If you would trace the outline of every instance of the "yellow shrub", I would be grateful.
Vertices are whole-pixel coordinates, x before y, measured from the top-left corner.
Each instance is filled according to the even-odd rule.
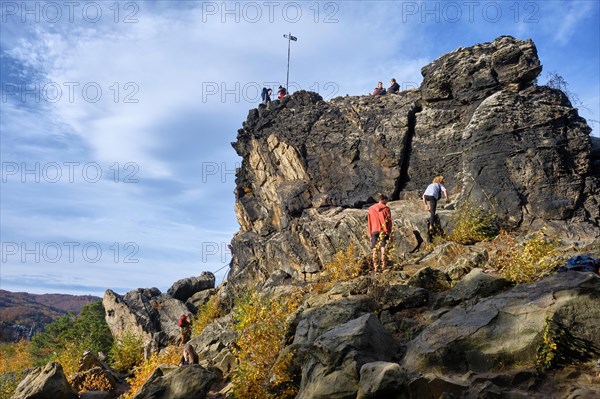
[[[79,365],[85,351],[86,350],[81,343],[77,342],[67,342],[62,349],[57,352],[53,353],[51,360],[58,363],[62,366],[64,373],[70,383],[71,381],[70,376],[78,371]]]
[[[110,392],[114,387],[105,375],[99,374],[97,375],[89,374],[85,376],[85,377],[82,383],[79,388],[79,393],[90,391],[103,391]]]
[[[31,342],[23,339],[18,342],[13,344],[2,344],[0,347],[0,374],[18,371],[21,371],[33,366],[33,358],[30,351]]]
[[[498,217],[490,211],[485,210],[482,206],[475,207],[469,200],[459,206],[453,218],[453,230],[448,236],[449,240],[465,245],[469,245],[478,242],[490,240],[498,234]]]
[[[181,348],[176,346],[169,346],[158,354],[153,354],[139,366],[134,369],[134,377],[127,378],[127,381],[130,385],[130,389],[123,397],[123,399],[131,399],[144,384],[158,366],[162,364],[178,365],[181,358]]]
[[[232,379],[234,386],[233,392],[235,397],[241,399],[283,399],[296,396],[297,388],[292,382],[293,378],[286,371],[291,358],[281,359],[277,365],[278,356],[285,344],[286,318],[299,307],[302,295],[299,290],[294,293],[278,298],[262,295],[257,292],[251,292],[242,297],[233,311],[235,323],[234,328],[240,333],[233,351],[238,361],[238,368]]]
[[[363,262],[358,253],[357,247],[354,245],[350,245],[345,250],[337,252],[332,260],[323,266],[323,281],[332,282],[337,282],[348,281],[361,275]]]
[[[142,338],[136,334],[131,332],[126,332],[119,340],[115,341],[110,351],[110,357],[112,360],[112,365],[118,372],[125,372],[133,370],[137,366],[141,364],[144,360],[144,347]]]
[[[561,261],[558,257],[559,253],[558,249],[559,243],[555,238],[548,237],[542,232],[538,232],[531,235],[523,244],[518,244],[515,236],[510,233],[503,232],[494,240],[495,253],[492,257],[491,262],[494,268],[500,272],[504,277],[511,281],[519,283],[526,283],[534,281],[545,275],[557,266]]]
[[[192,325],[192,335],[197,336],[201,334],[205,327],[216,319],[221,316],[221,310],[219,306],[219,300],[217,295],[213,295],[204,305],[199,308],[196,316]]]
[[[5,344],[0,344],[0,399],[8,399],[12,397],[16,388],[20,382],[26,375],[25,370],[33,365],[33,358],[30,352],[31,342],[22,340],[17,343]]]

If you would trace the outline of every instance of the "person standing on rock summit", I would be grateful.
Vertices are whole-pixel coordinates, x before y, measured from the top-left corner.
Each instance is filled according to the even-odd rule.
[[[387,94],[398,94],[400,89],[400,87],[395,78],[391,78],[390,81],[390,86],[387,90]]]
[[[448,196],[447,191],[443,183],[443,176],[436,176],[433,180],[431,184],[427,187],[422,197],[424,205],[425,210],[429,210],[430,214],[428,225],[428,229],[429,233],[432,233],[434,229],[434,223],[436,211],[437,203],[441,196],[441,193],[443,193],[445,197],[445,201],[448,202]]]
[[[371,241],[374,271],[377,272],[379,268],[379,260],[381,261],[381,270],[384,270],[386,265],[386,247],[392,233],[392,217],[390,208],[387,206],[388,198],[385,194],[380,194],[378,198],[379,202],[373,205],[369,208],[367,217],[368,223],[368,233]],[[378,254],[378,248],[380,251],[380,260]]]

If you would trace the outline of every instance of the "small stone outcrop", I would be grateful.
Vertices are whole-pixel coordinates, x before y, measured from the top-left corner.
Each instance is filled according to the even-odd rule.
[[[69,384],[65,376],[61,365],[57,363],[51,362],[43,367],[37,368],[26,376],[17,387],[12,399],[77,399],[78,395]]]
[[[215,288],[215,277],[213,273],[209,272],[203,272],[201,276],[195,277],[190,277],[179,280],[176,282],[168,289],[167,294],[176,299],[185,302],[194,295],[199,292]]]
[[[297,399],[340,399],[352,397],[356,397],[359,388],[360,370],[365,364],[377,361],[387,361],[391,360],[396,351],[397,345],[393,337],[381,324],[378,318],[371,313],[337,326],[315,339],[313,343],[300,349],[302,361],[302,378]]]
[[[220,374],[206,369],[198,365],[192,365],[180,367],[174,366],[162,365],[156,369],[146,382],[134,396],[133,399],[204,399],[213,383],[217,382],[220,378]]]
[[[174,342],[178,339],[180,330],[176,322],[181,315],[189,311],[183,302],[166,294],[162,294],[157,288],[133,290],[124,295],[117,294],[111,290],[107,290],[103,299],[103,305],[105,309],[105,318],[114,337],[119,338],[126,333],[136,334],[155,350],[161,347],[166,347],[169,342]]]

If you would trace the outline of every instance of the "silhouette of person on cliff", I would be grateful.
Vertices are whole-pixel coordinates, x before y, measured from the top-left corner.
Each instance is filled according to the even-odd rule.
[[[371,241],[373,261],[374,272],[377,272],[379,268],[381,266],[381,270],[385,270],[386,264],[386,251],[387,245],[392,233],[392,217],[390,208],[387,206],[388,198],[385,194],[379,194],[378,199],[379,202],[373,205],[369,208],[367,217],[368,225],[368,234]],[[380,258],[378,255],[378,249],[380,252]],[[381,260],[381,265],[380,264],[378,260]]]
[[[398,94],[400,89],[400,87],[395,78],[391,78],[390,81],[390,86],[387,90],[387,93],[390,94]]]
[[[261,97],[264,104],[266,105],[271,102],[271,98],[270,98],[272,91],[272,89],[264,87],[263,88],[261,93]]]
[[[424,205],[424,208],[430,212],[430,215],[428,223],[428,229],[429,233],[433,233],[434,229],[434,224],[437,206],[437,202],[440,198],[442,193],[444,194],[446,203],[449,199],[447,190],[443,184],[444,181],[443,176],[436,176],[426,189],[422,197]]]

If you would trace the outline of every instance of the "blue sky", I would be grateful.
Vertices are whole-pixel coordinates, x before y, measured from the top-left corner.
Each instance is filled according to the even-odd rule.
[[[420,85],[420,68],[448,51],[492,40],[503,34],[535,41],[544,69],[538,81],[545,84],[548,72],[560,73],[584,105],[579,113],[589,120],[600,120],[600,27],[599,0],[581,1],[513,1],[441,2],[361,1],[319,2],[81,1],[77,2],[1,1],[0,78],[2,95],[0,117],[2,169],[0,289],[38,293],[53,292],[102,295],[107,287],[121,293],[135,288],[156,286],[164,291],[177,279],[219,269],[231,259],[226,246],[238,228],[234,212],[235,169],[241,162],[230,145],[251,108],[257,107],[260,87],[285,84],[288,42],[282,35],[289,32],[298,37],[291,50],[290,88],[318,91],[326,99],[341,95],[368,94],[378,81],[395,77],[404,89]],[[590,123],[598,137],[599,125]],[[227,269],[217,272],[220,281]]]

